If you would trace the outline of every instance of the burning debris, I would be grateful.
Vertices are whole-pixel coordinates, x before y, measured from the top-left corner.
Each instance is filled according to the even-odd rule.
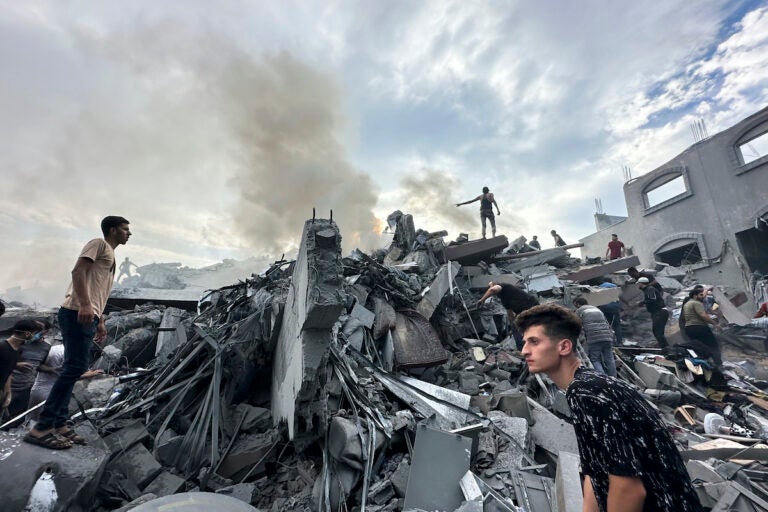
[[[717,369],[670,324],[666,327],[672,350],[653,349],[649,314],[637,306],[641,291],[621,273],[638,262],[634,256],[583,267],[562,248],[534,252],[522,239],[509,244],[506,237],[445,243],[446,233],[415,230],[412,216],[397,211],[387,219],[395,238],[387,250],[341,256],[341,234],[333,220],[307,220],[296,260],[275,262],[263,273],[205,294],[195,313],[172,307],[146,305],[109,315],[108,342],[94,364],[111,376],[79,383],[71,407],[77,430],[89,443],[59,453],[21,443],[17,430],[0,436],[1,471],[15,471],[17,479],[0,478],[5,510],[24,510],[44,468],[56,486],[55,510],[144,510],[190,496],[218,510],[239,502],[243,510],[296,511],[314,510],[581,511],[578,447],[564,395],[546,376],[530,374],[518,349],[521,341],[505,306],[498,300],[479,302],[491,281],[526,289],[534,301],[570,305],[578,295],[594,306],[624,307],[614,350],[620,378],[636,387],[662,414],[679,447],[703,505],[719,510],[743,505],[767,509],[768,375],[763,367],[735,356],[765,351],[766,325],[744,319],[725,291],[715,288],[727,361]],[[657,274],[675,317],[690,284],[670,270]],[[613,276],[619,287],[597,287],[605,276]],[[158,267],[167,282],[175,280],[167,267]]]

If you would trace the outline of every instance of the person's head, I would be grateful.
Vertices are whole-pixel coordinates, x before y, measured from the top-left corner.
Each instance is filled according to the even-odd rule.
[[[577,308],[588,305],[587,299],[582,296],[579,296],[573,300],[573,305]]]
[[[537,235],[533,235],[532,238],[532,240],[535,240],[533,241],[537,240]]]
[[[101,220],[101,229],[105,239],[110,239],[114,241],[118,244],[125,244],[131,235],[129,227],[129,221],[123,217],[119,216],[108,216]]]
[[[550,231],[550,233],[552,236],[556,236],[557,235],[556,230],[555,231],[554,229]]]
[[[485,194],[489,193],[489,188],[487,186],[482,188],[482,192]]]
[[[37,333],[41,333],[45,329],[45,325],[41,322],[25,319],[16,322],[12,328],[12,334],[17,338],[27,341],[31,340]]]
[[[124,261],[127,262],[129,261],[129,258],[127,257],[126,256]]]
[[[638,286],[642,289],[643,289],[648,286],[650,281],[647,277],[641,277],[637,279]]]
[[[612,234],[611,237],[612,241],[618,241],[618,235],[616,234]]]
[[[634,267],[630,267],[627,269],[627,273],[631,278],[636,279],[638,278],[640,274],[638,270]]]
[[[703,300],[707,293],[706,289],[700,285],[696,285],[689,293],[689,298],[701,301]]]
[[[580,320],[576,314],[562,306],[554,304],[545,304],[532,307],[517,316],[515,323],[523,337],[524,343],[522,354],[525,358],[531,373],[546,373],[558,369],[563,361],[576,358],[575,349],[575,344],[581,330],[582,325]]]

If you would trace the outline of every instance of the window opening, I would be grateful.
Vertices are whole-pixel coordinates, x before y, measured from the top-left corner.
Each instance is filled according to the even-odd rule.
[[[741,153],[744,164],[747,164],[764,156],[768,155],[768,132],[738,146]]]
[[[647,203],[646,207],[650,208],[670,199],[685,193],[687,190],[684,177],[681,175],[667,182],[660,186],[646,192]]]
[[[656,253],[656,259],[660,261],[676,267],[697,263],[702,261],[701,253],[697,242],[693,242],[664,251],[660,251]]]

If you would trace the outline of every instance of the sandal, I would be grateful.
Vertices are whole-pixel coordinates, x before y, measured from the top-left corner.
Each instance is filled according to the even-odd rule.
[[[72,443],[80,445],[85,445],[86,441],[83,437],[78,435],[74,430],[70,429],[64,431],[58,431],[55,433],[59,436]]]
[[[59,450],[60,449],[70,449],[73,445],[69,440],[60,438],[53,431],[38,437],[27,433],[23,439],[25,442],[51,449]]]

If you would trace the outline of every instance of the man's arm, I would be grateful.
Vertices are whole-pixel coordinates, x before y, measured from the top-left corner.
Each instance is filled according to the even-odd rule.
[[[608,259],[609,257],[610,250],[610,246],[608,246],[605,253],[605,259]]]
[[[598,504],[592,486],[590,477],[586,474],[584,478],[583,495],[583,512],[599,512]]]
[[[4,389],[4,393],[5,399],[2,404],[0,404],[1,407],[6,408],[9,406],[12,400],[12,393],[11,388],[12,376],[8,375]]]
[[[646,491],[641,478],[637,477],[628,477],[609,474],[609,484],[607,500],[607,512],[642,512],[646,495]]]
[[[695,307],[695,311],[702,321],[711,324],[716,327],[720,326],[719,325],[718,322],[714,320],[708,315],[706,313],[702,305],[701,309]]]
[[[468,204],[478,201],[482,198],[482,195],[481,195],[471,200],[459,203],[456,204],[457,207]]]
[[[58,374],[58,369],[52,366],[47,365],[45,364],[41,364],[37,367],[39,372],[48,373]]]
[[[89,258],[79,257],[72,272],[73,285],[73,289],[79,301],[78,318],[78,322],[84,325],[88,325],[92,323],[96,313],[93,309],[88,291],[87,282],[87,277],[93,265],[93,261]]]
[[[626,248],[624,244],[622,242],[621,248],[620,257],[626,257]]]
[[[478,302],[478,304],[482,304],[486,299],[494,295],[495,295],[499,294],[501,290],[501,286],[499,285],[493,285],[488,288],[482,297]]]

